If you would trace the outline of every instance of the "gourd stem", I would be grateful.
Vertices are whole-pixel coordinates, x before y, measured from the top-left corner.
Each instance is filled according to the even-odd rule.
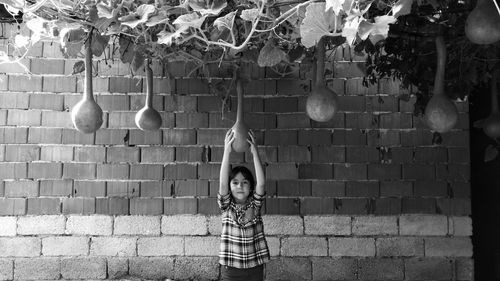
[[[243,89],[242,82],[241,78],[237,78],[236,84],[237,96],[237,117],[236,121],[242,121],[243,119]]]
[[[147,58],[145,62],[146,74],[147,90],[146,101],[146,105],[147,107],[152,108],[153,106],[153,74],[152,70],[150,66],[150,60],[148,59]]]
[[[435,40],[437,53],[437,65],[434,84],[434,95],[444,95],[444,80],[445,76],[446,56],[446,47],[445,42],[443,36],[437,36]]]
[[[500,71],[497,69],[492,73],[491,88],[491,113],[494,114],[498,114],[499,112],[498,100],[497,91],[497,81],[498,83],[497,77],[499,73],[500,75]]]
[[[84,94],[84,98],[87,99],[93,100],[93,94],[92,73],[92,58],[91,39],[92,35],[89,35],[87,40],[89,41],[85,44],[85,83]]]
[[[316,56],[317,60],[316,61],[317,65],[316,76],[316,86],[324,86],[324,71],[325,55],[325,51],[324,38],[322,37],[318,42],[316,46]]]

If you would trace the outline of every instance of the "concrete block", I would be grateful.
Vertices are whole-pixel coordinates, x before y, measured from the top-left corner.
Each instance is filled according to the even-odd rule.
[[[220,238],[217,236],[213,236],[191,237],[187,236],[185,239],[185,256],[218,256],[219,252],[219,248]]]
[[[328,243],[326,238],[320,237],[309,237],[305,236],[303,237],[286,237],[281,240],[281,255],[293,257],[298,256],[328,256]]]
[[[375,243],[375,239],[371,238],[343,237],[331,237],[328,239],[329,249],[329,255],[333,257],[345,257],[343,256],[352,257],[374,257],[376,252]]]
[[[106,258],[92,257],[90,258],[70,258],[61,260],[61,274],[63,279],[106,279]]]
[[[130,166],[130,179],[137,180],[162,180],[164,177],[163,170],[163,165],[157,164],[133,164],[131,165]]]
[[[435,238],[425,238],[425,257],[472,257],[472,243],[470,237],[437,237]]]
[[[109,279],[119,279],[127,275],[128,275],[128,259],[126,258],[117,258],[111,257],[113,258],[107,258],[107,274]]]
[[[354,217],[352,224],[353,224],[352,229],[353,235],[394,235],[398,234],[397,217],[393,216],[363,216],[359,217]]]
[[[138,239],[137,244],[137,251],[139,256],[180,256],[184,255],[184,238],[177,236],[170,236],[166,237],[142,237]]]
[[[267,263],[266,268],[266,280],[272,281],[277,280],[292,280],[296,281],[303,280],[311,280],[312,265],[310,260],[307,258],[277,258],[279,259],[274,259]]]
[[[40,256],[41,248],[41,242],[40,238],[32,237],[15,237],[11,238],[0,238],[0,249],[2,249],[0,252],[0,257],[35,257]]]
[[[27,198],[27,215],[56,215],[61,213],[61,205],[60,198]]]
[[[42,111],[38,110],[26,110],[10,109],[9,111],[8,109],[7,121],[7,125],[20,126],[40,126],[42,118],[41,119],[42,113],[41,115]]]
[[[51,236],[42,238],[42,256],[84,256],[88,255],[89,251],[89,237],[69,236]]]
[[[93,237],[91,240],[90,251],[90,255],[97,256],[136,256],[136,246],[137,238],[119,237]]]
[[[163,280],[169,278],[174,279],[174,258],[145,258],[140,257],[136,258],[129,258],[129,274],[132,276],[144,279]]]
[[[105,156],[106,156],[105,152],[106,148],[104,147],[74,147],[74,160],[77,162],[96,162],[101,163],[105,161]]]
[[[424,241],[422,238],[414,237],[392,237],[390,238],[379,238],[376,240],[377,256],[386,257],[393,257],[404,256],[408,257],[417,256],[424,256]]]
[[[0,259],[0,280],[11,280],[13,279],[14,265],[14,261],[10,259]]]
[[[465,216],[454,216],[452,217],[448,217],[448,233],[449,235],[458,236],[472,236],[472,221],[471,217]]]
[[[64,216],[56,215],[45,215],[43,216],[37,216],[19,217],[17,224],[17,233],[21,235],[31,235],[60,234],[64,234],[65,230],[66,219]]]
[[[20,259],[16,259],[14,263],[14,279],[29,279],[33,280],[48,279],[59,279],[61,270],[60,264],[60,260],[57,258],[24,258]]]
[[[400,235],[423,236],[445,236],[448,232],[448,222],[446,216],[428,215],[404,215],[399,218],[399,229]]]
[[[358,278],[361,280],[400,280],[404,279],[404,267],[403,260],[399,259],[363,259],[358,261]]]
[[[220,235],[222,230],[222,223],[221,216],[207,216],[208,224],[208,234],[213,235]]]
[[[16,229],[17,217],[11,216],[0,216],[0,236],[16,236]]]
[[[407,280],[453,280],[453,260],[446,259],[442,258],[415,258],[405,260],[405,275]]]
[[[139,235],[160,236],[160,216],[116,216],[114,224],[114,235]]]
[[[304,216],[304,226],[306,235],[351,235],[351,217],[345,216]]]
[[[5,151],[4,155],[5,157],[5,161],[10,162],[29,162],[33,161],[40,160],[40,147],[35,145],[5,145]]]
[[[27,200],[23,198],[18,198],[4,199],[0,198],[0,215],[22,215],[26,214],[26,210]]]
[[[280,254],[281,242],[279,237],[267,236],[266,239],[268,246],[269,251],[271,256],[273,257],[282,255]]]
[[[175,259],[174,274],[174,278],[177,280],[217,280],[219,276],[219,272],[218,257],[180,257]]]
[[[207,216],[199,215],[176,215],[172,216],[162,216],[161,221],[161,230],[162,234],[169,235],[204,235],[208,234]]]
[[[455,272],[456,280],[463,280],[470,281],[474,280],[474,260],[471,258],[459,258],[455,260]]]
[[[45,146],[41,147],[41,154],[40,158],[42,161],[59,162],[69,162],[73,160],[73,147],[71,146]]]
[[[81,235],[111,235],[113,228],[113,217],[111,216],[93,215],[95,216],[68,216],[66,224],[66,234]]]
[[[266,235],[304,235],[304,226],[302,217],[296,216],[292,216],[270,215],[263,216],[264,228]]]
[[[323,258],[312,258],[312,280],[356,280],[357,268],[357,262],[355,259]]]
[[[96,210],[96,198],[62,198],[62,213],[65,214],[94,214]]]

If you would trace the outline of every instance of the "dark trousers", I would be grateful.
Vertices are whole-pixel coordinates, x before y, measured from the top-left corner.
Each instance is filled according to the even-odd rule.
[[[264,265],[259,266],[251,268],[243,269],[222,265],[221,268],[222,281],[263,281]]]

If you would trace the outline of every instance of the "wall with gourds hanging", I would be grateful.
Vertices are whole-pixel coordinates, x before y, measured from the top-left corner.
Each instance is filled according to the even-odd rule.
[[[76,60],[63,58],[57,42],[39,42],[21,62],[33,73],[28,77],[20,65],[0,64],[0,280],[115,279],[120,278],[217,280],[220,276],[217,257],[220,228],[220,219],[216,201],[219,167],[222,156],[224,134],[235,122],[237,98],[234,89],[228,99],[219,89],[227,87],[233,74],[224,64],[211,66],[212,79],[199,79],[193,65],[176,62],[165,64],[151,62],[153,96],[151,105],[162,118],[160,130],[142,131],[136,124],[136,115],[145,105],[147,86],[144,68],[132,76],[128,66],[108,57],[94,58],[93,94],[103,113],[102,126],[95,133],[85,134],[73,128],[71,111],[82,98],[85,80],[83,74],[72,74]],[[396,81],[385,79],[370,87],[362,86],[364,59],[352,55],[349,49],[339,48],[325,65],[327,85],[338,94],[339,111],[326,123],[312,120],[305,114],[306,102],[312,85],[310,67],[299,64],[289,76],[281,77],[269,69],[249,66],[251,82],[244,84],[243,119],[255,133],[265,167],[267,196],[263,219],[272,258],[266,267],[266,280],[474,280],[471,238],[468,103],[457,101],[458,123],[439,139],[428,128],[421,117],[413,115],[414,97]],[[13,52],[6,44],[18,26],[3,24],[2,51]],[[233,155],[232,162],[253,167],[248,152]]]

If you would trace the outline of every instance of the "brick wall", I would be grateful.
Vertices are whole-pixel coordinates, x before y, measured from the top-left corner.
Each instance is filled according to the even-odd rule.
[[[236,99],[233,92],[229,107],[223,112],[222,98],[202,80],[187,77],[194,66],[181,63],[154,64],[155,106],[164,118],[161,131],[147,133],[135,128],[134,115],[144,104],[145,81],[144,72],[131,77],[127,65],[98,58],[94,60],[99,76],[94,79],[95,98],[104,111],[104,126],[94,134],[81,134],[72,127],[69,111],[82,95],[83,76],[70,74],[75,60],[63,58],[56,42],[43,42],[34,47],[23,61],[33,74],[30,78],[16,65],[0,64],[0,280],[77,279],[112,279],[127,275],[148,279],[177,279],[216,280],[219,276],[217,255],[220,220],[215,199],[224,133],[234,123]],[[433,144],[433,136],[420,119],[412,115],[414,99],[406,102],[399,94],[407,94],[396,81],[385,80],[369,88],[362,87],[363,62],[351,62],[350,52],[340,49],[335,56],[337,61],[326,66],[333,71],[327,82],[339,95],[342,110],[329,123],[317,123],[307,118],[304,111],[310,80],[302,65],[290,76],[280,77],[268,69],[251,67],[253,81],[245,89],[245,119],[256,134],[266,171],[268,198],[263,211],[265,228],[273,260],[266,266],[266,280],[473,280],[470,207],[470,170],[467,102],[457,103],[460,113],[459,123],[453,131],[443,135],[442,144]],[[230,71],[214,66],[213,85],[227,82]],[[231,161],[252,167],[249,154],[235,154]],[[3,34],[7,39],[16,27],[4,25]],[[14,53],[4,38],[0,43],[9,54]]]

